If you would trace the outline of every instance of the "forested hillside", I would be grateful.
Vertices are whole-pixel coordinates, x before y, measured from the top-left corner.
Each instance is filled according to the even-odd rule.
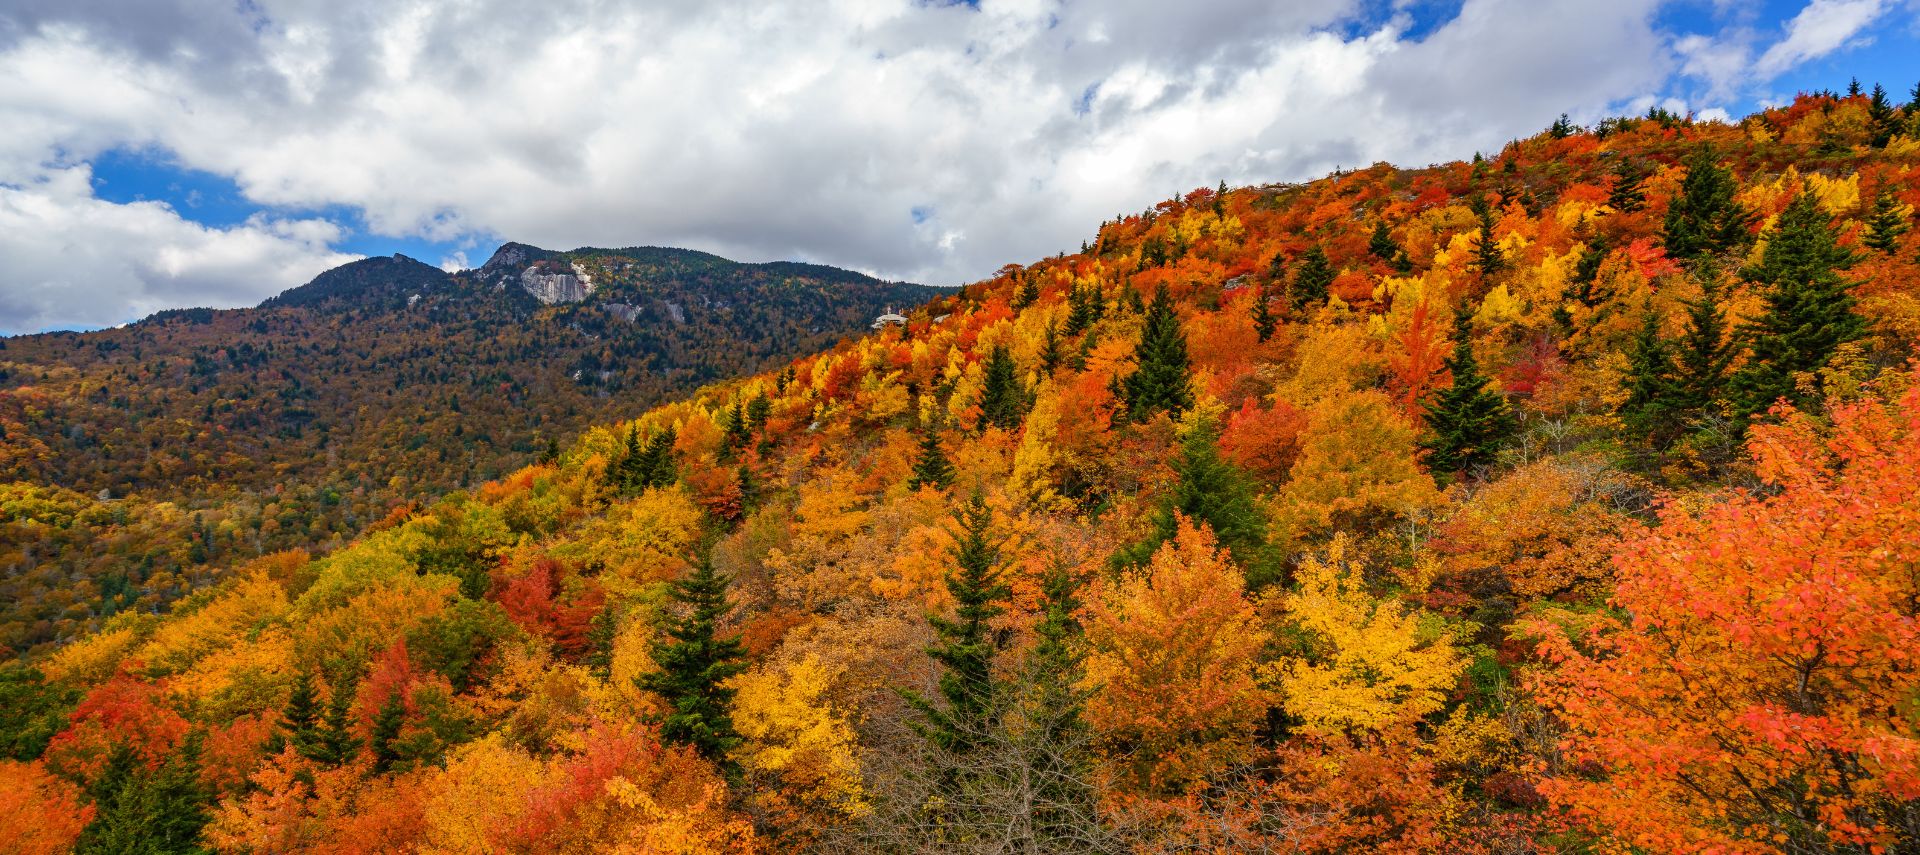
[[[655,248],[553,252],[509,243],[485,267],[452,275],[405,257],[367,259],[339,267],[254,309],[170,311],[118,329],[0,339],[0,650],[21,650],[74,636],[121,608],[153,610],[235,562],[285,549],[330,547],[402,506],[506,474],[594,424],[632,415],[717,379],[768,369],[864,330],[881,311],[922,302],[939,291],[824,267],[784,263],[747,265],[692,251]],[[543,302],[532,289],[550,282],[577,283],[584,274],[594,286],[568,302]]]
[[[1920,852],[1920,377],[1910,363],[1920,334],[1920,107],[1873,94],[1814,94],[1730,125],[1665,115],[1552,128],[1489,157],[1414,170],[1380,165],[1299,185],[1203,189],[1103,224],[1080,252],[1016,266],[907,314],[910,321],[580,434],[552,459],[382,521],[325,558],[283,552],[247,562],[163,614],[120,613],[91,635],[6,671],[0,771],[0,849],[246,852]],[[432,413],[437,434],[459,430],[474,402]]]

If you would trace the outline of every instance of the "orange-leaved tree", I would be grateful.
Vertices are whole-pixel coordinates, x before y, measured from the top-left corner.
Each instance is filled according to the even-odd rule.
[[[1891,401],[1836,406],[1828,428],[1812,416],[1789,414],[1779,426],[1755,427],[1749,449],[1769,489],[1693,510],[1670,505],[1656,528],[1624,545],[1615,562],[1620,581],[1613,602],[1620,616],[1598,618],[1583,639],[1537,621],[1553,669],[1539,677],[1539,689],[1572,729],[1566,747],[1575,773],[1546,780],[1544,792],[1595,833],[1651,852],[1879,851],[1920,831],[1920,537],[1920,387]]]
[[[1107,746],[1118,771],[1133,787],[1151,790],[1178,788],[1247,758],[1254,731],[1269,707],[1268,691],[1259,683],[1257,656],[1269,638],[1245,592],[1245,578],[1207,529],[1178,517],[1175,537],[1155,553],[1147,566],[1114,582],[1097,581],[1087,599],[1085,630],[1091,652],[1086,661],[1086,681],[1096,692],[1088,704],[1088,719]]]

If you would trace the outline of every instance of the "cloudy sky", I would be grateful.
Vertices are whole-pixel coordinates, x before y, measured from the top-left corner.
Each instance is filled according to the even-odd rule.
[[[1805,90],[1881,81],[1904,101],[1920,74],[1920,0],[1285,0],[990,0],[952,4],[922,0],[545,0],[0,0],[0,334],[115,325],[166,307],[248,305],[358,256],[401,252],[450,268],[479,265],[502,239],[560,248],[646,244],[694,247],[742,260],[804,259],[935,284],[962,284],[1001,266],[1076,247],[1104,219],[1200,185],[1301,179],[1380,160],[1411,166],[1470,156],[1543,127],[1564,111],[1580,122],[1652,106],[1734,116]]]

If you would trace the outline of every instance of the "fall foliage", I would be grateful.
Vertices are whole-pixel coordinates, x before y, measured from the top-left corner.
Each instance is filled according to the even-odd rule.
[[[677,378],[569,411],[551,448],[515,447],[495,407],[551,397],[510,372],[455,404],[414,328],[375,355],[437,390],[431,418],[395,417],[330,463],[264,493],[227,459],[227,435],[198,440],[156,421],[154,473],[192,472],[237,491],[218,502],[96,496],[51,485],[50,465],[105,478],[135,464],[45,428],[77,413],[214,406],[215,420],[278,409],[383,405],[389,395],[260,374],[277,361],[233,344],[170,398],[167,360],[97,347],[51,358],[51,338],[0,350],[0,452],[26,481],[0,486],[1,639],[17,656],[0,669],[0,849],[29,852],[113,850],[152,827],[165,851],[476,852],[1910,852],[1920,839],[1920,634],[1914,529],[1920,526],[1920,233],[1906,226],[1920,200],[1920,142],[1903,128],[1913,109],[1819,92],[1731,123],[1655,115],[1548,129],[1480,160],[1404,170],[1383,163],[1304,184],[1203,188],[1103,223],[1084,250],[1017,265],[911,308],[870,335],[698,364]],[[97,338],[150,349],[242,335],[240,315],[164,318]],[[638,250],[568,254],[586,266],[659,262]],[[263,314],[273,333],[339,294]],[[98,400],[104,377],[129,388],[129,404]],[[376,472],[413,479],[326,493]],[[281,451],[314,455],[303,433]]]

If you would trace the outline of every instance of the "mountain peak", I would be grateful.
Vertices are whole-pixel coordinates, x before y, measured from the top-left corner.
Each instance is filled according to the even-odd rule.
[[[507,242],[500,246],[480,269],[484,273],[491,273],[511,268],[518,269],[532,262],[559,254],[553,251],[517,242]]]
[[[359,260],[325,271],[306,284],[289,290],[260,304],[262,308],[310,307],[335,301],[361,303],[403,300],[409,295],[444,286],[452,281],[451,276],[438,268],[398,253],[390,257],[372,257]]]

